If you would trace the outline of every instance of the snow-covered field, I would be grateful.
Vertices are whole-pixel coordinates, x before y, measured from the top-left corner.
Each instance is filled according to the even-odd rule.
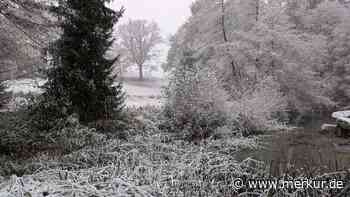
[[[140,107],[149,105],[154,106],[160,106],[162,103],[161,96],[162,98],[161,89],[162,87],[165,83],[165,81],[161,79],[154,79],[142,81],[138,81],[133,79],[127,79],[123,82],[123,86],[125,90],[127,97],[126,104],[131,107],[132,106]]]
[[[5,82],[5,84],[7,87],[6,91],[9,92],[10,92],[15,95],[18,94],[30,94],[28,93],[36,94],[40,94],[42,93],[42,89],[39,87],[45,84],[46,80],[40,79],[41,78],[37,78],[35,79],[26,79],[10,80]]]
[[[162,91],[161,93],[162,86],[166,86],[167,82],[166,75],[161,69],[153,71],[147,70],[144,71],[145,80],[141,81],[138,78],[138,70],[134,67],[129,67],[123,75],[123,86],[127,95],[127,99],[126,104],[131,107],[134,106],[139,107],[151,105],[152,106],[160,106],[162,103]]]
[[[126,105],[130,107],[139,107],[151,105],[152,106],[160,106],[162,101],[161,100],[161,87],[165,85],[167,80],[163,79],[164,74],[160,71],[156,72],[145,72],[145,80],[141,81],[137,78],[136,70],[130,70],[123,75],[123,86],[127,97],[126,101]],[[12,93],[13,97],[10,102],[9,106],[12,106],[19,102],[23,104],[23,95],[31,93],[32,94],[41,94],[43,89],[39,88],[47,81],[42,79],[37,78],[35,79],[23,79],[7,81],[5,83],[7,87],[6,91]]]

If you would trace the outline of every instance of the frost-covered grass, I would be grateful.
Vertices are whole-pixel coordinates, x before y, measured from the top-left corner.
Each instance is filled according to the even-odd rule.
[[[223,144],[214,142],[205,146],[195,146],[181,142],[176,142],[168,144],[160,142],[160,139],[152,139],[142,136],[135,136],[135,138],[129,142],[111,141],[106,146],[95,149],[87,149],[73,153],[62,158],[62,162],[52,161],[41,161],[42,169],[38,173],[20,178],[13,176],[1,187],[1,191],[18,196],[18,192],[26,193],[30,193],[34,196],[39,196],[46,191],[51,196],[71,196],[75,193],[78,196],[134,196],[178,196],[189,196],[198,195],[198,192],[212,196],[224,196],[223,192],[215,191],[221,187],[226,187],[226,197],[229,193],[234,194],[234,189],[229,187],[229,182],[235,177],[241,176],[244,174],[250,175],[244,169],[243,164],[237,163],[234,158],[227,155],[241,146],[245,146],[248,141],[240,140],[236,142],[228,142]],[[225,147],[222,153],[219,151],[221,147]],[[63,164],[66,164],[66,169],[62,169]],[[73,170],[66,170],[70,168],[76,168]],[[51,164],[55,162],[57,166]]]
[[[255,174],[260,168],[253,169],[246,168],[250,160],[240,163],[235,160],[234,154],[241,149],[253,150],[258,148],[257,140],[253,138],[229,138],[203,141],[196,145],[192,143],[185,141],[170,133],[164,133],[157,128],[157,119],[152,115],[140,115],[134,122],[134,128],[130,129],[128,140],[121,140],[112,138],[99,145],[89,145],[82,149],[65,155],[56,155],[49,151],[40,153],[18,166],[26,175],[22,177],[13,176],[5,180],[0,186],[0,196],[40,196],[44,195],[49,196],[80,196],[195,196],[199,195],[220,196],[234,195],[235,191],[230,185],[234,177]],[[225,189],[220,192],[219,188]]]
[[[222,136],[214,139],[210,138],[193,143],[183,139],[177,134],[158,129],[159,123],[157,116],[158,110],[154,108],[148,108],[143,110],[139,109],[131,112],[136,118],[131,121],[132,126],[128,131],[128,136],[127,140],[118,139],[112,136],[101,137],[102,134],[97,135],[100,140],[94,143],[74,142],[73,138],[66,141],[75,144],[86,144],[83,148],[73,149],[75,151],[64,154],[59,154],[51,150],[39,152],[31,158],[8,166],[26,175],[19,174],[0,178],[0,197],[24,196],[38,197],[47,196],[53,197],[74,196],[93,196],[100,197],[108,196],[127,197],[132,196],[145,197],[182,196],[186,197],[199,196],[221,197],[226,196],[250,196],[245,191],[254,192],[254,196],[268,196],[269,190],[236,190],[233,185],[233,180],[238,177],[255,178],[269,177],[269,169],[268,165],[250,158],[246,158],[241,161],[237,160],[236,155],[242,152],[255,152],[261,148],[260,137],[251,137],[247,138],[233,135],[226,127],[226,132],[221,132]],[[278,191],[269,196],[296,196],[297,191]],[[315,197],[319,195],[318,191],[313,191]],[[86,131],[77,132],[81,134]]]

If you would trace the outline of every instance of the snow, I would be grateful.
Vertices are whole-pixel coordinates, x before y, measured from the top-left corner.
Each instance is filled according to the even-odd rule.
[[[334,112],[332,115],[332,117],[336,119],[344,117],[350,117],[350,111],[337,111],[339,112]]]
[[[32,93],[35,94],[40,94],[44,91],[39,87],[46,83],[46,80],[38,78],[34,79],[32,79],[26,78],[28,79],[10,80],[6,81],[5,84],[7,87],[6,92],[11,92],[14,94],[21,94],[19,93],[26,94]]]
[[[166,73],[160,68],[156,66],[146,66],[143,71],[145,78],[158,79],[163,79],[166,77],[167,73]],[[123,77],[128,78],[138,78],[139,71],[137,66],[131,66],[127,68],[126,69],[124,73],[123,72]]]
[[[150,105],[153,106],[160,106],[162,105],[161,92],[161,88],[164,83],[165,83],[163,80],[159,79],[154,79],[142,81],[137,81],[137,79],[134,80],[130,79],[126,79],[126,80],[123,84],[124,89],[127,95],[127,106],[134,107],[141,107]]]
[[[71,172],[66,171],[52,170],[39,173],[34,175],[19,177],[13,175],[10,180],[0,185],[0,197],[25,197],[29,196],[34,197],[40,197],[45,196],[52,197],[75,196],[94,196],[127,197],[131,196],[138,197],[152,197],[152,195],[145,189],[139,186],[135,186],[122,178],[104,174],[102,174],[113,168],[113,166],[103,168],[83,170],[76,172],[71,171]],[[99,181],[99,179],[103,180],[105,181]]]
[[[162,106],[161,93],[161,87],[165,85],[167,81],[160,78],[164,75],[160,72],[153,72],[153,74],[148,73],[148,74],[144,75],[149,77],[142,81],[138,80],[137,76],[133,73],[125,75],[123,82],[123,88],[126,93],[127,97],[126,101],[126,105],[130,107],[158,106]],[[27,79],[11,80],[4,82],[7,87],[6,92],[10,92],[14,95],[10,102],[9,106],[16,105],[15,103],[25,104],[25,98],[19,95],[23,95],[30,94],[39,95],[43,93],[43,89],[39,87],[46,83],[46,80],[37,78],[38,79]]]
[[[342,121],[348,123],[350,126],[350,111],[337,111],[339,112],[334,112],[332,115],[332,117],[340,121]]]

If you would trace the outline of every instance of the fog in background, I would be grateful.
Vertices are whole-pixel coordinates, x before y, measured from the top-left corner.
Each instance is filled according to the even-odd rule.
[[[116,10],[120,9],[122,6],[126,9],[124,15],[121,20],[119,24],[125,23],[130,19],[142,19],[150,21],[155,21],[159,26],[163,37],[165,42],[157,47],[161,54],[160,57],[151,62],[152,65],[156,65],[160,67],[161,64],[166,61],[166,58],[169,47],[168,44],[168,40],[169,36],[175,34],[177,30],[181,25],[185,23],[186,19],[190,16],[190,5],[192,4],[193,0],[141,0],[117,0],[112,2],[111,7]]]
[[[122,5],[126,10],[124,16],[121,20],[121,23],[125,22],[129,19],[143,19],[152,21],[152,20],[158,23],[164,36],[167,36],[175,33],[178,28],[186,21],[190,14],[190,6],[193,0],[147,0],[117,0],[112,2],[112,7],[115,9],[119,9]]]

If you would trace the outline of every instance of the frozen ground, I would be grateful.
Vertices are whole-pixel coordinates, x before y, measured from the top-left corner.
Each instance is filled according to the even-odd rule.
[[[41,94],[42,92],[41,88],[38,87],[42,85],[46,82],[46,81],[42,79],[38,78],[34,79],[26,79],[10,80],[5,82],[5,84],[7,87],[6,91],[8,92],[12,92],[14,95],[21,94],[27,94],[31,93],[36,94]]]
[[[142,81],[138,81],[138,79],[132,78],[126,78],[123,83],[125,91],[127,95],[127,106],[133,106],[140,107],[149,105],[156,106],[160,106],[162,102],[161,97],[161,88],[165,83],[162,79],[152,78],[154,79],[149,79]]]
[[[162,102],[161,96],[162,96],[161,90],[163,85],[164,87],[167,82],[165,75],[160,71],[156,71],[150,72],[146,70],[144,74],[145,75],[145,79],[141,81],[138,78],[137,69],[133,68],[129,68],[127,72],[123,74],[123,86],[127,95],[127,106],[132,106],[141,107],[149,105],[156,106],[160,106]]]

